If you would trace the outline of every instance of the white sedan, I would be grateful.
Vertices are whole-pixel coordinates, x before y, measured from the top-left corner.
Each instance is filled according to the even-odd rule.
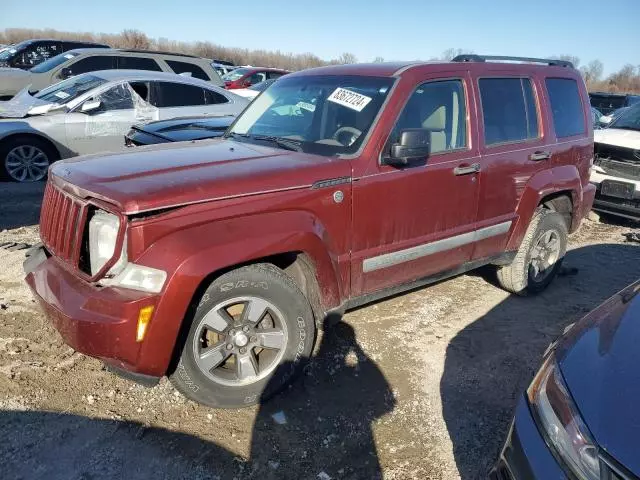
[[[238,115],[250,101],[229,91],[199,79],[161,72],[126,70],[106,70],[79,75],[50,86],[33,96],[25,89],[9,101],[0,102],[0,150],[0,178],[21,182],[42,180],[46,175],[49,164],[56,160],[84,154],[118,150],[124,147],[124,136],[134,124],[179,117],[211,115]]]
[[[234,94],[236,94],[248,99],[252,100],[259,95],[263,91],[265,90],[278,79],[269,79],[256,84],[251,86],[247,88],[240,89],[236,89],[232,90]]]

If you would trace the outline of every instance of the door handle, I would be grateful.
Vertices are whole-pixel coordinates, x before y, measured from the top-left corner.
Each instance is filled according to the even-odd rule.
[[[542,151],[536,151],[529,156],[530,161],[538,161],[547,160],[551,157],[551,153],[550,152]]]
[[[453,171],[455,175],[466,175],[476,173],[480,171],[480,164],[478,163],[473,163],[475,164],[467,165],[462,165],[454,168]]]

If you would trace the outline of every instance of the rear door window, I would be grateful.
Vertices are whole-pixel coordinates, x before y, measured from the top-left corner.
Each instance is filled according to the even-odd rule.
[[[268,79],[275,79],[279,78],[285,74],[278,72],[267,72],[267,75]]]
[[[585,133],[586,129],[583,107],[579,92],[578,86],[576,81],[572,79],[558,78],[547,78],[545,81],[549,97],[553,118],[555,133],[558,138],[568,137]]]
[[[203,88],[187,84],[168,82],[156,82],[156,107],[175,107],[205,105],[205,91]]]
[[[123,56],[118,58],[118,68],[121,69],[147,70],[148,71],[162,71],[161,67],[158,64],[154,59],[145,57],[135,57]]]
[[[537,110],[535,97],[530,78],[483,78],[478,81],[482,106],[485,146],[505,143],[518,142],[538,138],[539,134]]]
[[[190,63],[172,60],[165,60],[168,65],[176,74],[187,73],[191,73],[192,77],[208,81],[210,80],[208,76],[204,70],[200,67],[194,64]]]
[[[69,66],[73,75],[102,70],[116,69],[116,56],[107,56],[98,55],[82,58]]]

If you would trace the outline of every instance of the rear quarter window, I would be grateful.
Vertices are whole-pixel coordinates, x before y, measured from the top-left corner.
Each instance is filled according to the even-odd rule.
[[[172,60],[164,60],[169,66],[176,74],[187,73],[191,73],[191,76],[195,78],[201,79],[206,81],[210,80],[209,77],[203,69],[196,65],[190,63]]]
[[[569,137],[585,133],[586,129],[583,107],[577,82],[573,79],[557,78],[547,78],[545,82],[548,93],[552,114],[555,133],[558,138]]]

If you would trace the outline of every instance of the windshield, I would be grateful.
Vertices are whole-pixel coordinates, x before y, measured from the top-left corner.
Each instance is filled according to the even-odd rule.
[[[272,146],[328,156],[355,153],[364,140],[394,81],[390,78],[354,76],[321,76],[286,77],[273,84],[254,101],[238,118],[227,134],[237,140],[251,142],[266,142]]]
[[[37,65],[30,69],[31,72],[36,73],[40,73],[47,72],[73,58],[79,55],[79,53],[73,52],[68,52],[53,57]]]
[[[9,60],[17,53],[19,46],[13,45],[3,50],[0,54],[0,61],[1,61],[5,62]]]
[[[250,69],[244,68],[238,68],[222,76],[222,80],[227,81],[233,81],[237,80],[246,74],[250,72]]]
[[[83,94],[105,83],[106,80],[93,75],[85,74],[65,80],[40,91],[35,97],[41,100],[52,103],[65,104],[73,100]]]
[[[613,120],[609,128],[614,128],[636,130],[640,131],[640,104],[636,104],[633,106],[628,108],[618,117]]]

